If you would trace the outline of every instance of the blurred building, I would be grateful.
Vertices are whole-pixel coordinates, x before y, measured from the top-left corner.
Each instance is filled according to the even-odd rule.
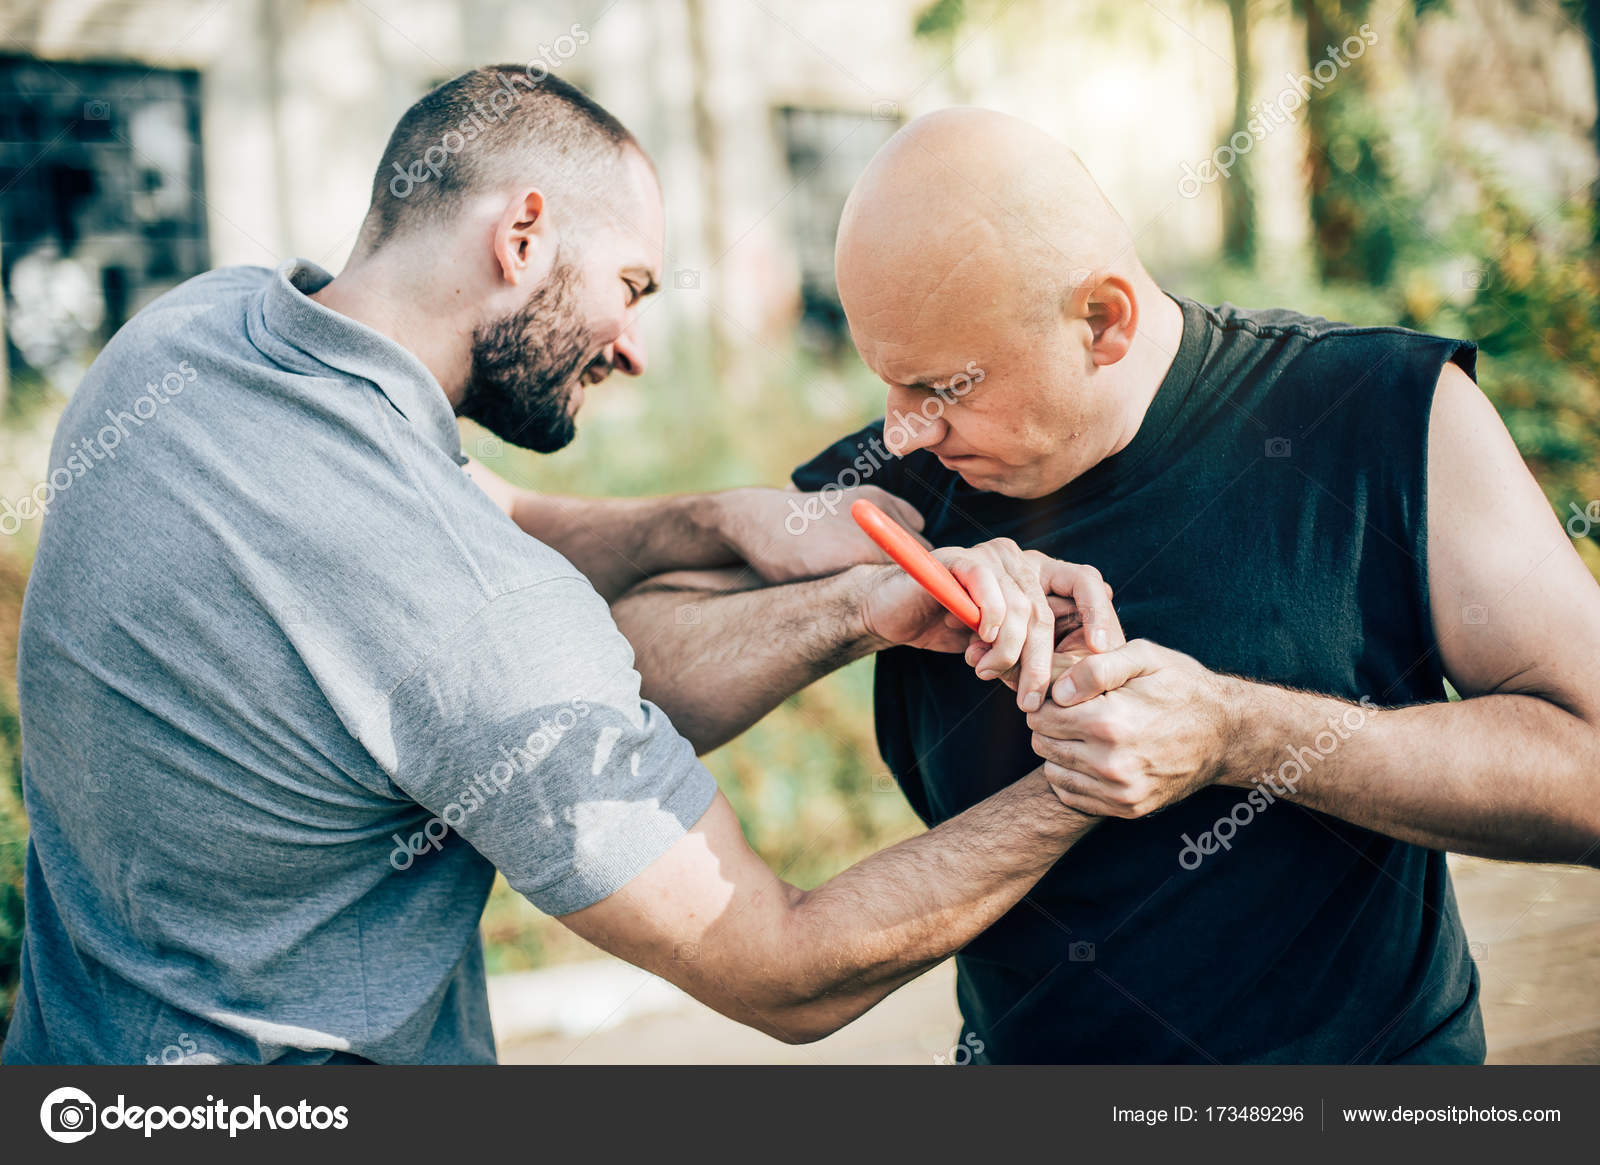
[[[796,325],[819,348],[839,344],[844,326],[832,288],[832,236],[844,195],[872,152],[909,116],[955,102],[976,102],[1022,115],[1071,142],[1133,225],[1142,253],[1162,271],[1206,260],[1221,244],[1223,182],[1182,192],[1183,166],[1206,159],[1236,128],[1238,84],[1232,35],[1249,12],[1250,92],[1270,96],[1311,63],[1291,5],[1172,0],[1159,6],[968,1],[948,35],[926,35],[927,0],[129,0],[9,0],[0,11],[0,277],[5,283],[10,362],[61,380],[133,311],[170,285],[210,265],[269,264],[300,255],[337,271],[351,247],[382,146],[399,113],[429,87],[477,63],[542,61],[591,92],[633,128],[659,163],[669,222],[666,292],[646,324],[657,353],[682,324],[706,325],[735,345],[777,344]],[[1534,22],[1544,93],[1515,93],[1463,79],[1460,87],[1577,123],[1594,112],[1583,37],[1547,10],[1499,13],[1493,0],[1458,0],[1457,32],[1424,41],[1402,34],[1409,5],[1373,3],[1374,21],[1384,32],[1367,66],[1401,79],[1422,51],[1435,78],[1501,51],[1473,34],[1493,25],[1503,43]],[[1264,139],[1253,155],[1257,254],[1286,263],[1305,242],[1304,140],[1292,122]]]

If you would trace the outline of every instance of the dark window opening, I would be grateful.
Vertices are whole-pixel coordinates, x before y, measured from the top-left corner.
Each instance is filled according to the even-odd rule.
[[[200,130],[200,78],[197,72],[154,69],[139,64],[57,62],[0,54],[0,290],[5,296],[5,353],[14,387],[67,388],[113,332],[149,300],[209,267]]]
[[[838,357],[849,347],[848,328],[834,282],[834,251],[839,217],[852,186],[881,145],[899,128],[899,120],[874,113],[791,107],[777,109],[778,127],[794,189],[789,198],[800,270],[801,343],[830,357]]]

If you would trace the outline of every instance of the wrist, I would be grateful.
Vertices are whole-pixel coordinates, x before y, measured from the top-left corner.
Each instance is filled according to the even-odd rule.
[[[873,627],[868,610],[868,600],[885,579],[898,571],[898,567],[882,564],[858,564],[839,573],[834,579],[841,588],[844,605],[840,615],[845,621],[849,638],[861,655],[871,654],[896,645],[895,641],[882,635]]]
[[[1025,788],[1030,804],[1030,818],[1038,823],[1045,844],[1058,848],[1063,852],[1100,822],[1101,818],[1087,814],[1066,804],[1046,776],[1042,765],[1020,781],[1018,788]]]
[[[1231,675],[1215,674],[1220,721],[1223,734],[1215,784],[1243,788],[1250,787],[1272,760],[1273,742],[1283,736],[1277,725],[1278,711],[1271,696],[1279,690]]]
[[[750,562],[751,558],[748,545],[751,524],[748,513],[749,497],[754,491],[748,488],[737,488],[707,494],[687,495],[680,499],[682,520],[687,526],[693,545],[700,549],[698,556],[707,565],[724,565],[734,562]]]

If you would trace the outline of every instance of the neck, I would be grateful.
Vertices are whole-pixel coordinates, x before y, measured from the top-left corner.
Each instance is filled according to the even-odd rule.
[[[454,408],[459,407],[470,370],[472,325],[459,306],[459,290],[446,286],[430,294],[414,290],[427,282],[407,276],[402,261],[379,256],[351,261],[344,270],[311,298],[324,306],[370,327],[412,353],[434,376]]]
[[[1147,314],[1134,340],[1133,349],[1122,363],[1127,374],[1126,389],[1119,395],[1126,401],[1122,428],[1116,442],[1106,455],[1114,455],[1131,443],[1139,430],[1176,357],[1183,333],[1183,314],[1179,305],[1151,282],[1145,301]]]

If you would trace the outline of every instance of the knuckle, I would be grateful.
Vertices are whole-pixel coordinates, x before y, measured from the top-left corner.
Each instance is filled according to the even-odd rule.
[[[1111,725],[1107,717],[1103,714],[1095,714],[1084,718],[1082,725],[1083,731],[1097,740],[1109,741],[1111,737]]]
[[[1148,784],[1135,760],[1131,757],[1115,751],[1107,766],[1107,778],[1131,791],[1138,791],[1141,796],[1149,792]]]

